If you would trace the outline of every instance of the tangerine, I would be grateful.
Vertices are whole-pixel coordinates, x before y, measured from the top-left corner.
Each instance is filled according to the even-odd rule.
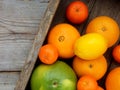
[[[83,22],[87,19],[88,15],[88,8],[86,4],[84,2],[80,1],[74,1],[72,2],[68,5],[68,6],[66,10],[66,16],[69,21],[75,24],[79,24]]]
[[[43,45],[40,49],[39,51],[39,55],[40,61],[46,64],[53,64],[56,60],[57,62],[58,54],[59,56],[58,51],[58,50],[54,45],[50,44],[45,44],[47,45]]]
[[[95,78],[89,75],[84,75],[80,77],[77,83],[77,90],[96,90],[98,85],[98,84]]]

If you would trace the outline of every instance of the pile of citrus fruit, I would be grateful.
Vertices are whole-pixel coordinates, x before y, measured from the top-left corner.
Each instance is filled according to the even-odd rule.
[[[32,74],[31,79],[31,89],[34,90],[67,90],[65,89],[72,90],[104,90],[102,86],[99,85],[98,80],[100,80],[106,73],[108,68],[108,64],[105,56],[104,55],[108,49],[109,48],[115,45],[116,43],[119,39],[119,27],[116,21],[110,17],[108,16],[99,16],[90,21],[86,28],[86,31],[84,35],[80,34],[79,30],[75,27],[70,24],[71,23],[76,24],[80,24],[84,22],[87,19],[88,15],[88,10],[87,6],[84,2],[80,1],[76,0],[78,1],[71,2],[68,6],[66,10],[66,17],[70,23],[67,23],[61,23],[56,25],[50,30],[46,39],[47,39],[47,44],[45,44],[41,47],[40,48],[38,56],[42,64],[41,64],[37,67],[35,69]],[[106,90],[120,90],[120,67],[118,67],[111,71],[108,75],[105,82],[105,86]],[[115,47],[112,54],[116,61],[120,62],[120,46],[116,49]],[[116,82],[117,79],[117,84]]]

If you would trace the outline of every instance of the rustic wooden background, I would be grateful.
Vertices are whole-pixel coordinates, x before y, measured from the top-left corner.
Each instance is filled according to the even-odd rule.
[[[19,77],[19,74],[23,66],[31,48],[34,38],[38,31],[38,27],[41,20],[43,16],[49,2],[49,0],[0,0],[0,90],[14,90],[15,84]]]
[[[21,70],[22,69],[26,59],[32,46],[33,40],[39,29],[39,25],[42,18],[49,2],[49,0],[0,0],[0,90],[14,90],[14,88],[19,77]],[[75,26],[79,29],[80,32],[84,33],[85,28],[91,19],[92,19],[97,16],[104,15],[110,16],[111,17],[117,21],[120,27],[120,0],[81,0],[83,1],[88,5],[89,9],[89,16],[86,22],[80,25]],[[59,7],[57,12],[55,16],[56,19],[52,20],[55,21],[51,24],[53,25],[57,23],[66,22],[65,15],[64,16],[66,4],[67,5],[70,2],[75,0],[61,0],[62,2]],[[112,48],[108,50],[108,54],[106,56],[108,59],[108,63],[110,68],[117,67],[115,66],[120,66],[120,64],[115,64],[117,63],[113,61],[109,53],[111,53],[112,49]],[[102,82],[104,79],[103,77],[103,79]]]

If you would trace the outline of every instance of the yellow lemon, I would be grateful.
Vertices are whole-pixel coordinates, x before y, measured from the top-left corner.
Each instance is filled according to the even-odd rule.
[[[106,39],[101,35],[97,33],[89,33],[87,34],[86,34],[77,39],[75,43],[74,50],[75,55],[79,57],[80,58],[87,60],[92,60],[98,58],[103,55],[106,51],[108,47]]]

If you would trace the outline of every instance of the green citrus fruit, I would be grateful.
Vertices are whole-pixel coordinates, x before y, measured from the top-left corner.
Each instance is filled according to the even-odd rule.
[[[85,60],[91,60],[101,57],[106,51],[108,47],[106,39],[101,35],[97,33],[89,33],[87,34],[86,34],[77,39],[76,43],[75,41],[74,51],[75,55],[76,55],[81,58]]]
[[[73,70],[72,69],[72,68],[62,61],[58,61],[55,63],[50,65],[42,64],[35,68],[35,69],[32,74],[31,79],[31,89],[34,90],[67,90],[65,89],[70,90],[76,90],[76,86],[77,78]]]

